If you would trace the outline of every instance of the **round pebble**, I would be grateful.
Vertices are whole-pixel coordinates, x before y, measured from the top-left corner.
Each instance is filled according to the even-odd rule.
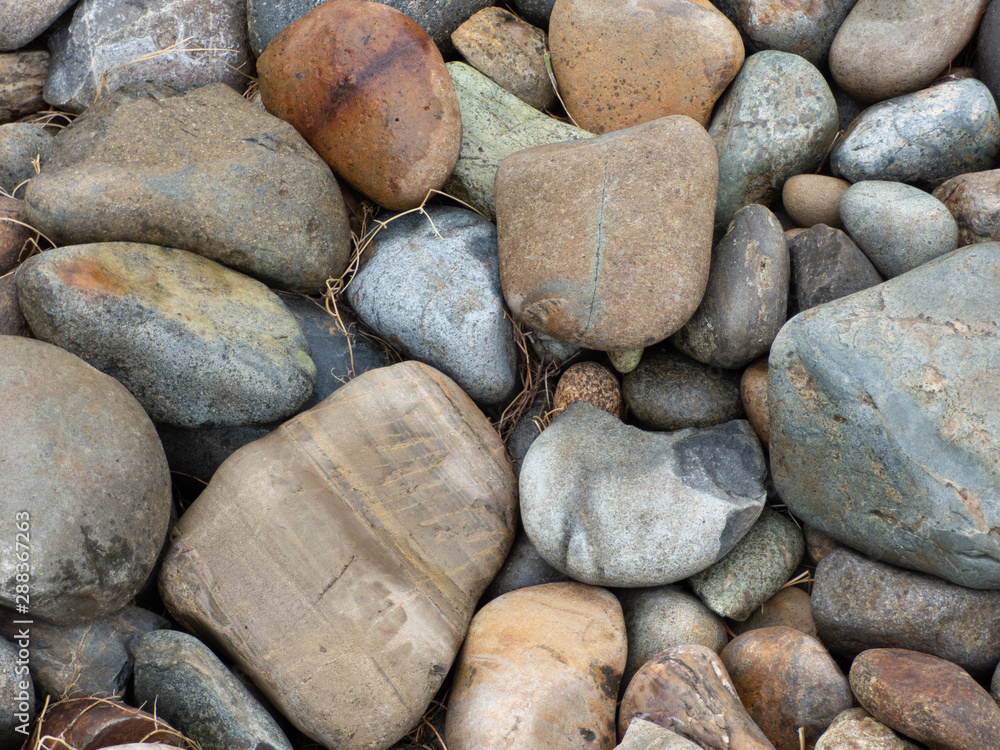
[[[845,180],[824,175],[802,174],[791,177],[785,184],[782,191],[782,201],[786,211],[799,227],[808,228],[818,224],[823,224],[836,228],[842,228],[840,213],[840,199],[851,184]]]
[[[583,401],[591,404],[618,418],[623,417],[623,403],[621,389],[618,379],[609,369],[595,362],[582,362],[569,367],[559,379],[554,396],[553,410],[559,414],[572,402]]]

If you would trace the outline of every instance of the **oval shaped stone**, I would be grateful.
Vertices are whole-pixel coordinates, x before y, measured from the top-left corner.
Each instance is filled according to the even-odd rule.
[[[553,411],[560,412],[575,401],[585,401],[617,417],[622,419],[624,406],[618,379],[609,369],[596,362],[583,362],[571,366],[560,376],[553,399]]]
[[[782,203],[790,218],[800,227],[808,228],[818,224],[824,224],[833,228],[842,228],[840,213],[841,198],[851,184],[845,180],[825,175],[801,174],[792,177],[786,181],[782,191]]]
[[[761,628],[780,626],[790,627],[813,637],[817,637],[817,629],[812,615],[810,594],[796,586],[785,586],[766,602],[747,619],[741,622],[733,622],[728,625],[734,633],[739,634]]]
[[[946,206],[958,224],[959,234],[959,247],[976,243],[1000,240],[1000,170],[987,170],[980,172],[968,173],[951,178],[936,188],[932,194]]]
[[[764,448],[768,450],[769,440],[769,422],[770,416],[767,398],[767,378],[768,366],[767,357],[762,357],[745,369],[740,379],[740,396],[747,419],[757,434]]]
[[[804,311],[847,296],[882,283],[883,279],[869,259],[843,231],[819,224],[795,236],[788,244],[792,265],[794,302],[799,311]]]

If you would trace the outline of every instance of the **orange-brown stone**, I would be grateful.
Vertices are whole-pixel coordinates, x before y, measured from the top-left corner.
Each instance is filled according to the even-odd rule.
[[[573,401],[585,401],[619,418],[623,417],[623,401],[621,387],[617,377],[607,368],[595,362],[583,362],[570,366],[559,379],[554,396],[553,409],[560,412]]]

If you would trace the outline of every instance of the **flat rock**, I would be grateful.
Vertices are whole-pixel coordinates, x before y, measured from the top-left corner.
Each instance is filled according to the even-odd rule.
[[[936,185],[956,175],[989,169],[994,166],[1000,150],[1000,115],[987,87],[975,78],[945,81],[926,89],[875,104],[864,111],[848,128],[831,153],[830,162],[833,172],[853,183],[865,180],[882,180]]]
[[[24,202],[4,195],[0,195],[0,277],[15,268],[29,253],[31,248],[29,241],[35,234],[27,226],[27,213]]]
[[[944,203],[957,222],[959,232],[958,245],[963,246],[976,243],[1000,240],[1000,170],[988,170],[959,175],[944,182],[933,191],[933,196]]]
[[[698,307],[707,284],[710,261],[712,212],[715,201],[717,157],[705,130],[686,116],[671,116],[583,141],[528,148],[505,158],[498,169],[495,182],[501,277],[505,297],[514,317],[531,328],[568,343],[602,351],[640,348],[662,340],[684,325]],[[652,185],[670,186],[662,190],[651,189]]]
[[[727,624],[736,635],[757,629],[769,627],[782,626],[793,628],[813,637],[817,637],[817,629],[812,615],[810,594],[796,586],[787,586],[782,588],[748,618],[741,622],[732,622]]]
[[[462,120],[455,91],[437,46],[415,20],[388,5],[360,0],[321,4],[275,36],[257,62],[261,98],[268,111],[292,124],[331,167],[361,193],[392,210],[407,210],[422,203],[430,190],[442,188],[455,167],[461,147]]]
[[[983,242],[941,258],[874,288],[800,314],[781,330],[770,353],[769,384],[771,465],[778,494],[797,517],[842,542],[890,564],[920,570],[970,588],[1000,588],[1000,540],[991,530],[1000,526],[1000,510],[986,500],[1000,493],[995,467],[1000,463],[1000,414],[992,385],[998,349],[996,316],[980,302],[1000,294],[995,270],[1000,260],[1000,244]]]
[[[861,708],[852,708],[840,713],[816,742],[814,750],[919,750],[919,746],[900,737],[888,727],[874,719],[868,712]]]
[[[700,746],[681,736],[672,731],[646,720],[637,718],[631,722],[617,750],[700,750]]]
[[[15,195],[15,189],[19,187],[18,194],[23,195],[23,183],[37,175],[35,164],[41,165],[49,159],[53,145],[53,136],[40,125],[28,123],[10,123],[0,126],[0,189],[11,195]]]
[[[20,306],[35,336],[65,348],[120,381],[136,397],[153,420],[182,427],[216,424],[251,424],[267,422],[292,414],[311,394],[316,371],[304,336],[280,300],[261,283],[187,251],[128,243],[103,243],[63,247],[31,258],[21,265],[17,281]]]
[[[166,535],[171,505],[170,478],[161,446],[149,418],[125,387],[64,350],[41,341],[2,335],[0,343],[0,418],[7,435],[17,437],[0,443],[0,509],[11,525],[25,519],[14,514],[25,512],[29,537],[31,574],[30,615],[62,624],[70,624],[116,612],[138,592],[152,571]],[[18,561],[14,553],[0,557],[0,603],[11,609],[16,605]]]
[[[792,177],[785,182],[782,192],[782,203],[790,218],[800,227],[808,228],[818,224],[824,224],[833,228],[843,228],[840,215],[841,198],[851,184],[845,180],[825,175],[811,174],[800,174]]]
[[[342,198],[331,171],[290,125],[258,109],[221,83],[184,93],[167,85],[140,85],[104,98],[55,138],[53,154],[42,174],[32,180],[24,193],[31,224],[62,245],[115,241],[157,244],[195,252],[284,289],[309,293],[325,291],[325,279],[341,275],[350,257],[350,234]]]
[[[615,712],[619,681],[626,657],[626,636],[620,605],[610,592],[573,582],[548,584],[514,591],[490,602],[474,618],[456,663],[447,712],[446,733],[449,750],[497,750],[514,747],[535,747],[556,750],[572,750],[583,747],[611,748],[615,741]]]
[[[24,659],[27,655],[27,650],[21,653],[22,645],[0,638],[0,718],[0,742],[5,747],[16,748],[23,744],[30,732],[35,716],[35,707],[36,695],[32,678]],[[19,640],[26,640],[21,632]],[[19,657],[23,663],[18,664]]]
[[[498,268],[496,228],[486,219],[466,209],[436,206],[393,220],[375,236],[363,267],[353,278],[346,297],[362,322],[409,357],[431,365],[453,378],[474,400],[485,405],[502,405],[512,397],[518,386],[518,358],[513,329],[505,309]]]
[[[676,582],[711,565],[729,551],[749,529],[761,511],[765,497],[763,454],[747,422],[737,421],[701,430],[690,429],[667,433],[649,433],[627,425],[587,403],[573,403],[554,421],[531,446],[522,466],[520,484],[522,523],[541,554],[552,566],[583,582],[621,587],[652,586]]]
[[[45,101],[54,107],[78,113],[93,105],[99,94],[148,81],[160,82],[187,89],[218,82],[240,92],[245,89],[252,73],[244,0],[173,0],[168,3],[123,3],[118,0],[83,0],[76,6],[70,23],[59,28],[49,39],[51,59],[44,90]]]
[[[38,0],[29,4],[22,3],[18,0],[0,0],[0,17],[4,17],[4,24],[0,31],[0,52],[15,50],[28,44],[40,35],[67,9],[73,4],[76,0]]]
[[[555,5],[549,19],[549,41],[552,65],[566,109],[579,126],[596,133],[606,133],[672,115],[687,115],[706,127],[715,102],[736,75],[744,61],[744,49],[738,31],[730,21],[710,3],[685,0],[624,0],[612,3],[601,0],[563,0]]]
[[[0,123],[10,122],[26,115],[32,114],[46,108],[46,104],[43,98],[43,86],[48,71],[50,54],[43,50],[18,50],[7,54],[0,54]]]
[[[570,580],[565,574],[553,568],[541,556],[523,529],[519,528],[510,552],[499,571],[484,593],[481,602],[486,603],[511,591],[549,583],[564,582]]]
[[[843,231],[823,225],[816,225],[795,237],[789,243],[793,274],[793,291],[798,310],[803,311],[847,296],[882,283],[883,279],[869,259]]]

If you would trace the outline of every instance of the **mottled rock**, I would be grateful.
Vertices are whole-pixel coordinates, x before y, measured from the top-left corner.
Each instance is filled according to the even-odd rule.
[[[636,718],[630,724],[617,750],[700,750],[700,746],[666,728],[640,718]]]
[[[741,622],[733,622],[728,624],[734,633],[739,634],[761,628],[783,626],[798,630],[812,637],[817,637],[817,629],[812,615],[810,595],[802,589],[795,586],[785,586],[767,601],[747,619]]]
[[[740,398],[747,418],[763,445],[767,450],[769,442],[769,411],[767,397],[767,382],[768,362],[767,357],[762,357],[745,369],[740,380]]]
[[[800,312],[847,296],[882,283],[883,279],[869,259],[843,231],[823,225],[816,225],[795,237],[789,244],[793,274],[793,293]]]
[[[318,6],[275,36],[257,62],[261,97],[268,111],[292,124],[331,167],[357,190],[389,209],[402,210],[418,206],[432,189],[441,189],[455,167],[461,146],[462,121],[455,91],[437,46],[415,20],[389,6],[361,0],[342,0]]]
[[[900,737],[888,727],[872,718],[868,712],[860,708],[852,708],[840,713],[834,720],[816,743],[815,750],[919,750],[919,746]]]
[[[607,368],[597,362],[582,362],[571,366],[564,371],[558,381],[553,399],[553,410],[559,413],[574,401],[583,401],[591,404],[618,418],[622,418],[624,409],[620,385],[617,377]]]
[[[764,460],[758,443],[747,422],[736,421],[702,430],[689,429],[670,433],[649,433],[627,425],[588,403],[573,403],[535,440],[523,463],[520,478],[521,512],[525,530],[547,562],[579,581],[621,587],[652,586],[675,582],[706,568],[727,553],[749,529],[761,511],[764,500]]]
[[[15,195],[15,189],[20,188],[16,194],[23,195],[23,183],[37,175],[36,165],[40,168],[48,159],[52,150],[53,137],[42,126],[28,123],[10,123],[0,126],[0,189],[11,195]]]
[[[28,44],[45,31],[76,0],[37,0],[28,4],[23,3],[18,0],[1,0],[0,5],[0,16],[5,20],[0,30],[0,51],[16,50]]]
[[[514,540],[512,548],[500,570],[484,593],[481,602],[486,603],[508,592],[542,584],[564,582],[570,579],[564,574],[551,567],[538,552],[524,530],[520,528]]]
[[[0,194],[0,277],[14,269],[29,253],[31,248],[28,241],[35,235],[27,226],[27,212],[23,202]]]
[[[615,370],[622,374],[626,374],[635,370],[641,360],[645,348],[636,348],[627,350],[611,351],[607,352],[608,358]]]
[[[605,351],[644,347],[662,340],[680,328],[698,308],[707,283],[711,251],[711,223],[715,197],[717,157],[705,130],[686,116],[671,116],[587,140],[525,149],[503,159],[495,180],[501,278],[506,299],[514,316],[531,328],[569,343]],[[651,189],[651,185],[670,186],[662,190]]]
[[[496,750],[513,747],[534,747],[561,750],[589,747],[611,748],[615,741],[615,709],[619,683],[626,656],[626,635],[620,605],[610,592],[572,582],[548,584],[514,591],[492,601],[475,616],[457,661],[448,705],[446,731],[449,750]]]
[[[64,350],[46,343],[14,336],[0,336],[0,420],[9,439],[0,442],[0,506],[14,544],[15,523],[24,522],[29,535],[31,575],[30,610],[32,617],[69,625],[117,611],[133,597],[151,573],[166,535],[171,504],[170,481],[166,461],[151,421],[124,387]],[[19,561],[13,551],[0,557],[0,604],[14,608]]]
[[[0,277],[0,335],[21,336],[30,336],[30,330],[20,310],[17,299],[16,281],[13,272]]]
[[[1000,240],[1000,170],[988,170],[955,176],[933,190],[933,196],[944,203],[957,222],[959,231],[958,245],[963,246],[976,243]]]
[[[27,644],[30,640],[30,628],[27,636],[20,632],[13,642],[0,638],[0,744],[5,747],[12,748],[20,747],[25,741],[31,729],[35,715],[35,704],[36,696],[32,678],[27,665],[28,657]]]
[[[784,208],[795,223],[800,227],[809,228],[819,223],[835,228],[843,228],[840,215],[840,202],[845,191],[850,187],[850,183],[845,180],[825,175],[801,174],[792,177],[785,182],[782,192],[782,200]]]
[[[50,57],[48,52],[43,50],[19,50],[8,54],[0,54],[0,123],[5,123],[36,112],[45,108],[46,104],[43,98],[43,86],[48,70]]]
[[[284,289],[312,293],[324,291],[326,278],[338,276],[346,267],[350,253],[350,234],[343,202],[333,174],[291,126],[254,107],[230,89],[218,84],[184,93],[170,86],[149,84],[130,88],[105,97],[55,139],[53,154],[43,173],[30,182],[25,193],[31,224],[62,245],[114,241],[151,243],[195,252]]]
[[[770,353],[769,380],[771,468],[779,495],[796,516],[842,542],[890,564],[921,570],[971,588],[1000,588],[1000,539],[990,530],[1000,527],[1000,509],[986,499],[1000,494],[995,468],[1000,462],[1000,413],[992,384],[994,363],[999,355],[996,316],[980,302],[1000,294],[995,270],[1000,261],[1000,244],[981,243],[938,259],[874,288],[798,315],[781,330]]]

